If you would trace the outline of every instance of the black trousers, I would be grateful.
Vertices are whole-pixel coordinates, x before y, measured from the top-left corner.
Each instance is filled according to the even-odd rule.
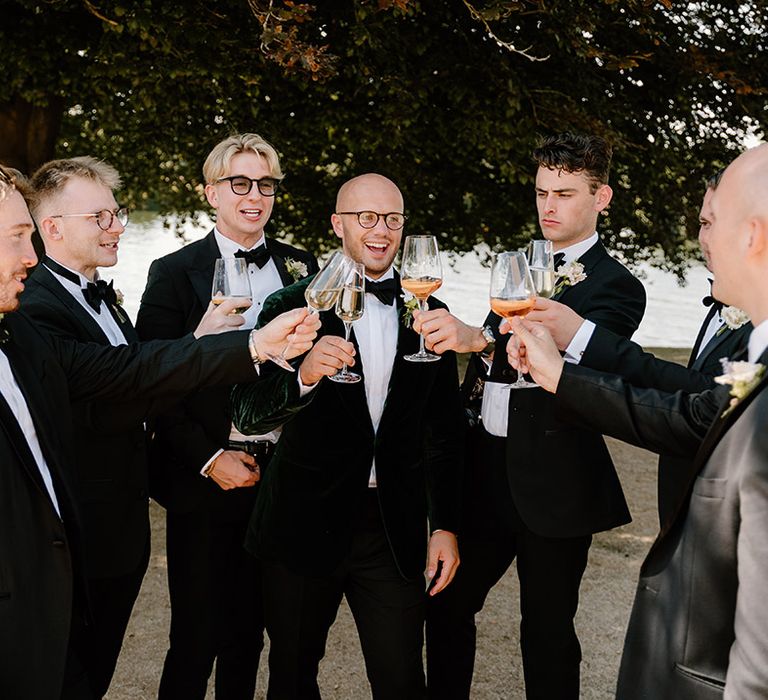
[[[579,696],[581,649],[572,622],[578,607],[579,586],[586,566],[591,537],[557,538],[541,537],[527,528],[515,510],[506,476],[505,440],[485,434],[481,437],[480,458],[472,465],[476,476],[465,517],[468,531],[459,538],[461,564],[451,585],[427,602],[427,670],[429,697],[442,700],[466,699],[470,697],[476,642],[475,614],[482,609],[488,593],[516,559],[519,578],[521,618],[520,635],[526,691],[528,700],[576,700]]]
[[[88,580],[92,621],[83,637],[83,646],[82,659],[94,697],[101,698],[106,694],[112,679],[132,610],[139,592],[148,564],[150,552],[150,541],[148,536],[144,554],[138,566],[134,571],[122,576],[93,579]]]
[[[248,520],[222,517],[222,513],[201,509],[187,513],[167,512],[168,581],[171,605],[170,646],[166,655],[159,690],[159,700],[203,700],[215,660],[215,694],[217,700],[253,700],[260,654],[264,643],[264,629],[260,565],[243,547]]]
[[[331,575],[320,577],[305,576],[294,573],[280,562],[263,562],[264,595],[266,624],[270,640],[268,699],[277,700],[317,700],[321,697],[317,682],[318,665],[324,655],[328,632],[336,616],[343,595],[346,597],[357,626],[373,698],[377,700],[407,700],[426,697],[422,657],[425,592],[423,580],[407,581],[399,574],[381,521],[375,490],[371,489],[368,500],[353,537],[348,556]]]

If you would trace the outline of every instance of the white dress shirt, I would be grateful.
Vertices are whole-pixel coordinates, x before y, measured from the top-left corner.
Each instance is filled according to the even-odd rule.
[[[0,391],[8,404],[19,425],[34,458],[48,493],[59,517],[61,518],[61,513],[52,480],[50,470],[43,455],[30,412],[23,394],[14,377],[7,357],[4,352],[0,351]]]
[[[697,358],[700,356],[705,348],[716,334],[720,331],[724,324],[720,311],[718,311],[711,318],[697,351]]]
[[[252,305],[242,315],[244,319],[243,329],[251,328],[255,326],[265,300],[269,295],[283,287],[283,284],[274,261],[271,257],[262,269],[254,263],[248,264],[249,281],[252,295]],[[239,244],[220,233],[218,229],[214,227],[214,237],[222,258],[233,258],[238,250],[254,250],[266,244],[263,236],[251,248],[244,248]],[[230,431],[229,440],[238,442],[253,441],[264,441],[277,442],[280,434],[279,428],[262,435],[245,435],[237,430],[233,422]],[[204,475],[209,466],[224,450],[217,450],[201,468],[200,473]]]
[[[748,343],[748,361],[755,364],[768,347],[768,318],[756,326],[750,335]]]
[[[397,348],[398,332],[398,316],[396,302],[386,307],[371,293],[365,293],[365,314],[358,320],[353,322],[353,328],[359,351],[359,362],[363,368],[366,399],[374,431],[377,431],[384,409]],[[300,390],[300,395],[304,396],[316,387],[319,383],[309,386],[303,385],[299,373],[297,373]],[[369,487],[377,487],[375,460],[373,460],[369,480]],[[394,277],[394,270],[391,268],[376,281],[383,281]]]
[[[89,281],[84,275],[64,265],[58,261],[54,261],[79,277],[79,285],[69,279],[58,274],[46,266],[53,275],[95,321],[106,336],[111,346],[126,345],[127,341],[123,333],[104,299],[100,303],[100,312],[96,312],[86,300],[82,291],[87,285]],[[94,279],[98,280],[99,276],[97,271]],[[125,313],[123,310],[118,313]]]
[[[484,388],[481,412],[481,419],[486,431],[493,435],[500,437],[507,437],[508,422],[509,390],[503,383],[486,381]],[[590,338],[595,326],[591,321],[585,320],[566,350],[563,358],[569,362],[578,363]],[[578,259],[594,246],[600,240],[596,231],[592,236],[580,242],[557,251],[565,256],[560,266],[565,265]]]

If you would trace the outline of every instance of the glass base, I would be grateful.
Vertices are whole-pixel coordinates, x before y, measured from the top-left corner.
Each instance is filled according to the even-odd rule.
[[[405,360],[413,362],[433,362],[441,360],[441,356],[425,352],[423,353],[417,353],[410,355],[403,356]]]
[[[332,376],[327,377],[332,381],[339,383],[345,383],[350,384],[359,382],[361,379],[360,375],[350,372],[340,372]]]
[[[276,355],[267,355],[267,359],[273,362],[280,367],[290,372],[295,372],[295,369],[284,357]]]
[[[513,383],[504,386],[505,389],[520,389],[537,388],[541,386],[533,382],[529,382],[525,380],[520,380]]]

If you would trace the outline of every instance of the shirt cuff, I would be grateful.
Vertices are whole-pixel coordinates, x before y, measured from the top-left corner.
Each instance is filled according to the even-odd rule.
[[[210,466],[215,460],[224,450],[223,448],[216,451],[212,457],[207,461],[200,471],[200,474],[207,478],[209,477],[209,473],[206,473]]]
[[[299,370],[296,373],[299,389],[299,395],[301,399],[305,396],[318,386],[319,382],[317,382],[311,385],[304,385],[301,379]]]
[[[566,349],[564,355],[564,361],[575,364],[579,364],[596,327],[594,323],[585,319],[582,323],[571,342]]]

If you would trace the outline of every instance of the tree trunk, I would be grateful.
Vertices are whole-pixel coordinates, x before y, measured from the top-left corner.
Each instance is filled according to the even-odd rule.
[[[63,97],[51,96],[45,106],[34,105],[19,97],[7,102],[0,103],[0,163],[16,168],[27,175],[31,175],[36,168],[54,156],[54,151],[62,120]]]

